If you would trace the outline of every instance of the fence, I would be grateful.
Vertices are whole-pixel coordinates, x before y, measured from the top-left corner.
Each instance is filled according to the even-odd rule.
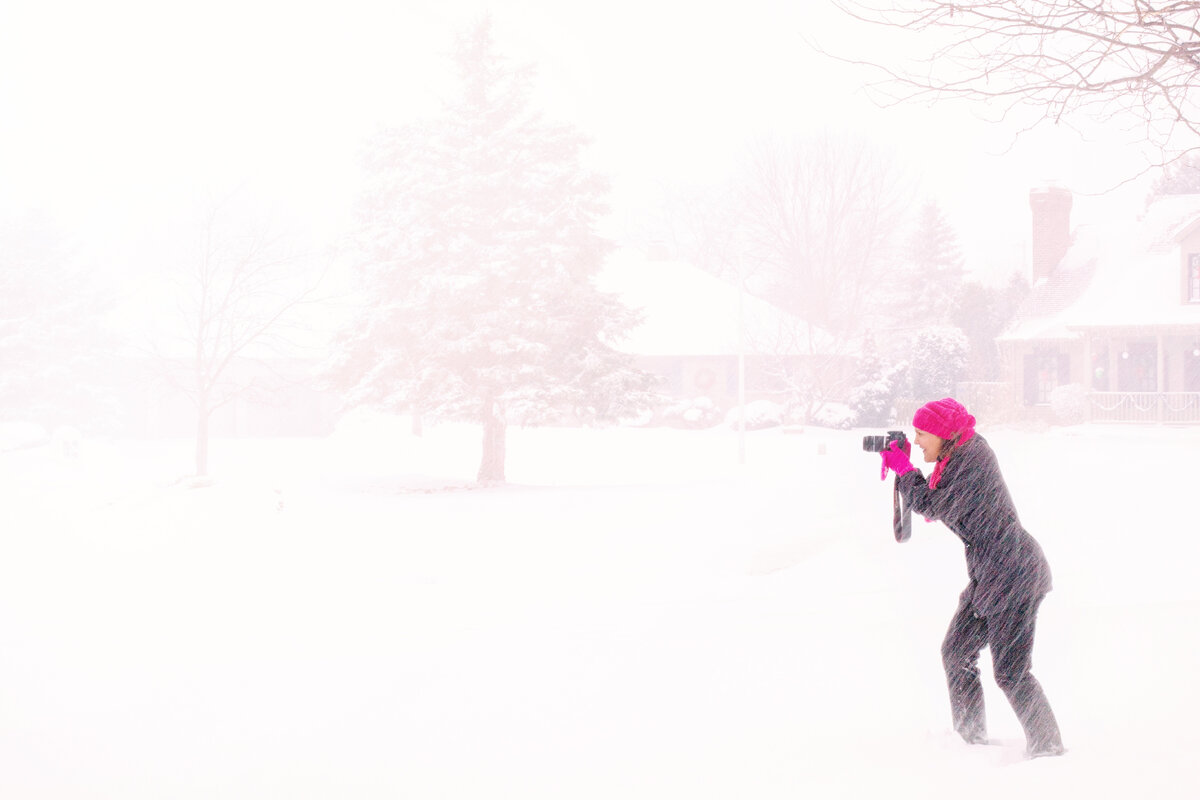
[[[1200,423],[1200,392],[1093,392],[1088,395],[1089,401],[1090,420],[1094,422],[1194,423]]]

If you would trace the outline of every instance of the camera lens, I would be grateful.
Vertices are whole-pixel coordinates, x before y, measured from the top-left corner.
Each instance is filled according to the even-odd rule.
[[[868,435],[863,437],[863,450],[869,452],[881,452],[885,447],[885,436],[877,435]]]

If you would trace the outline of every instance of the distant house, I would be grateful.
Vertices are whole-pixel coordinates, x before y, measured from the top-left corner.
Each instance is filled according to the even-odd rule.
[[[662,377],[662,391],[676,398],[708,397],[720,407],[730,408],[738,399],[739,354],[744,354],[746,399],[784,398],[789,380],[819,370],[827,380],[845,379],[853,370],[854,360],[849,354],[838,354],[830,337],[765,300],[739,291],[736,286],[683,261],[654,257],[626,248],[611,256],[595,282],[601,290],[617,294],[626,305],[643,313],[643,323],[615,347],[635,356],[639,367]]]
[[[1030,192],[1033,221],[1033,293],[1013,324],[997,339],[1013,401],[1033,415],[1050,414],[1051,394],[1059,387],[1074,383],[1087,395],[1087,418],[1096,421],[1127,421],[1200,423],[1200,194],[1158,198],[1140,218],[1093,229],[1070,229],[1071,193],[1063,187],[1046,186]]]
[[[629,248],[613,253],[596,279],[598,289],[616,294],[629,307],[641,312],[644,321],[614,347],[633,356],[638,367],[661,377],[659,389],[666,396],[682,400],[708,398],[719,410],[733,407],[738,401],[739,354],[744,354],[746,399],[785,399],[789,382],[819,371],[828,380],[843,380],[853,372],[854,358],[837,354],[827,336],[768,302],[738,291],[737,287],[685,262],[647,256]],[[320,361],[312,358],[237,358],[225,373],[230,385],[247,388],[213,412],[209,434],[215,437],[325,435],[333,429],[341,409],[339,398],[316,379]],[[119,428],[126,436],[187,437],[196,430],[196,409],[187,392],[195,365],[183,355],[172,359],[129,358],[109,370],[120,378]]]

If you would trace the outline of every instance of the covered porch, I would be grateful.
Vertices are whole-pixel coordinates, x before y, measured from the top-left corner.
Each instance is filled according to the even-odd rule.
[[[1165,326],[1095,327],[1080,330],[1082,337],[1082,360],[1087,369],[1086,378],[1088,420],[1095,422],[1144,422],[1192,425],[1200,422],[1200,328],[1190,325],[1163,325]]]
[[[1145,392],[1200,391],[1200,328],[1179,326],[1156,328],[1097,329],[1082,331],[1083,361],[1089,368],[1089,389],[1095,391],[1141,391]]]
[[[1200,423],[1200,327],[1176,325],[1170,326],[1082,329],[1082,361],[1086,368],[1084,385],[1088,392],[1089,418],[1094,421],[1173,423]]]
[[[1008,397],[1015,403],[1017,416],[1051,419],[1053,414],[1052,397],[1058,388],[1072,384],[1082,388],[1086,399],[1086,420],[1094,422],[1181,424],[1200,424],[1200,325],[1164,325],[1160,326],[1074,327],[1054,337],[1000,341]]]

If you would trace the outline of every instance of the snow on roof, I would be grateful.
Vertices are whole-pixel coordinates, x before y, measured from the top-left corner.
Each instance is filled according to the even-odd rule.
[[[624,248],[611,255],[596,279],[596,288],[619,295],[627,306],[642,311],[645,320],[617,345],[622,351],[642,355],[735,355],[739,353],[739,293],[738,288],[690,264],[681,261],[651,259],[632,249]],[[811,352],[807,326],[802,320],[757,297],[745,293],[741,298],[746,352],[775,355],[803,355]],[[815,341],[828,352],[830,344],[827,336],[819,334]]]
[[[1077,336],[1067,328],[1071,307],[1086,290],[1095,273],[1099,249],[1096,230],[1088,227],[1081,227],[1075,231],[1071,247],[1051,274],[1036,284],[1028,300],[1023,303],[1013,324],[998,338],[1002,340],[1069,339]]]
[[[1149,207],[1139,224],[1132,228],[1110,230],[1109,243],[1100,259],[1097,275],[1071,312],[1069,323],[1074,328],[1123,326],[1200,325],[1200,304],[1182,303],[1180,239],[1200,221],[1200,195],[1182,195],[1159,198]]]
[[[1167,251],[1128,255],[1126,260],[1105,259],[1104,269],[1077,304],[1071,310],[1068,324],[1074,328],[1103,327],[1130,327],[1176,325],[1200,325],[1200,305],[1180,302],[1180,256],[1176,248]]]
[[[1181,303],[1181,266],[1180,239],[1200,223],[1200,195],[1181,195],[1157,199],[1141,218],[1113,222],[1083,237],[1077,232],[1076,241],[1051,278],[1060,282],[1067,278],[1085,277],[1072,301],[1059,308],[1042,308],[1043,313],[1022,316],[999,339],[1004,340],[1063,339],[1079,337],[1081,329],[1100,327],[1141,327],[1171,325],[1200,325],[1200,304]],[[1080,270],[1080,265],[1091,263],[1092,275]]]

